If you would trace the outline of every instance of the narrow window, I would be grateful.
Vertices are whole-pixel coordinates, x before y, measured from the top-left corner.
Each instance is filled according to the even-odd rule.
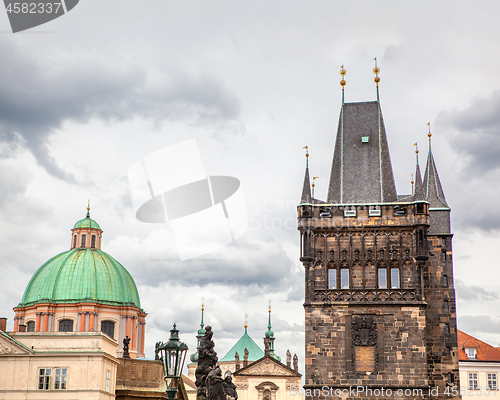
[[[111,377],[111,373],[108,369],[106,372],[106,392],[110,392],[110,385]]]
[[[328,269],[328,288],[331,289],[336,289],[337,287],[337,270],[335,269]]]
[[[86,235],[82,235],[81,240],[81,247],[85,247],[86,245]]]
[[[442,247],[446,247],[446,240],[447,239],[443,238],[442,237],[441,242]]]
[[[50,386],[51,368],[40,368],[39,371],[38,386],[38,390],[50,390]]]
[[[55,368],[55,372],[54,389],[57,390],[63,390],[67,389],[67,368]]]
[[[447,275],[443,275],[443,284],[446,288],[448,285],[448,277]]]
[[[448,347],[446,349],[446,355],[447,357],[451,357],[451,349],[452,348]]]
[[[417,203],[417,214],[423,214],[424,212],[424,204],[422,203]]]
[[[453,381],[453,375],[450,373],[446,374],[448,375],[448,384],[451,385],[452,385]]]
[[[387,288],[387,271],[385,268],[381,268],[379,269],[378,270],[378,280],[379,284],[378,287],[381,288]]]
[[[399,268],[392,268],[391,271],[391,288],[396,288],[396,289],[400,288],[400,279]]]
[[[111,321],[102,321],[101,324],[101,331],[109,336],[109,337],[114,338],[114,329],[115,323]]]
[[[445,324],[445,334],[449,335],[450,333],[450,331],[449,324]]]
[[[35,321],[31,321],[27,323],[27,332],[35,332]]]
[[[91,247],[94,248],[95,248],[96,242],[96,235],[92,235],[91,240]]]
[[[77,245],[77,235],[74,235],[73,243],[73,247],[74,249]]]
[[[342,289],[348,289],[349,287],[349,270],[347,269],[341,269],[341,283]]]
[[[445,300],[443,304],[443,310],[444,312],[448,312],[449,310],[449,305],[447,300]]]
[[[71,320],[66,319],[64,320],[60,320],[59,323],[59,332],[72,332],[73,330],[73,321]]]
[[[497,390],[497,374],[495,373],[488,373],[487,376],[488,383],[488,388],[491,390]]]
[[[447,256],[446,252],[442,252],[442,261],[445,262],[447,261]]]
[[[478,374],[476,373],[469,373],[468,376],[469,390],[479,389],[478,388]]]

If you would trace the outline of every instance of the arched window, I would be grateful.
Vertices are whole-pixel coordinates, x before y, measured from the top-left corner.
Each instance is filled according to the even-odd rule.
[[[85,247],[86,245],[86,235],[82,235],[81,240],[81,247]]]
[[[337,289],[337,269],[333,268],[329,268],[328,271],[328,288],[331,289]]]
[[[379,268],[378,271],[378,287],[381,288],[387,288],[387,272],[386,268]]]
[[[114,339],[114,331],[115,323],[111,321],[102,321],[101,324],[101,331],[106,334],[110,337]]]
[[[59,323],[59,332],[72,332],[73,330],[73,321],[71,320],[66,319],[64,320],[60,320]]]
[[[95,248],[96,244],[96,235],[92,235],[91,240],[91,248]]]
[[[77,235],[74,235],[73,246],[74,249],[77,245]]]
[[[399,268],[391,268],[391,288],[395,289],[399,289],[400,287],[400,272]]]
[[[35,321],[29,321],[27,324],[27,332],[35,332]]]

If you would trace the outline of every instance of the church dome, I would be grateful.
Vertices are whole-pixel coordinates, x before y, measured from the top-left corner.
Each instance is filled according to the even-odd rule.
[[[140,299],[134,280],[127,270],[114,258],[100,249],[100,236],[102,231],[98,223],[91,218],[87,212],[87,217],[77,222],[73,228],[72,243],[71,249],[53,257],[41,266],[32,277],[27,286],[21,302],[17,307],[25,307],[41,303],[67,304],[84,302],[106,304],[122,306],[134,306],[140,308]],[[93,240],[85,240],[86,235]]]
[[[87,217],[83,219],[76,222],[73,229],[84,228],[89,228],[102,230],[99,225],[96,221],[90,218],[90,216],[87,216]]]

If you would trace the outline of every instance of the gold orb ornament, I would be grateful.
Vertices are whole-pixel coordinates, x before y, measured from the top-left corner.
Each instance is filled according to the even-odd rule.
[[[342,86],[345,86],[346,84],[346,82],[343,78],[340,82],[341,87]]]
[[[340,75],[343,76],[347,75],[346,74],[346,71],[343,67],[340,71]]]
[[[379,67],[375,67],[373,70],[374,73],[377,74],[380,72],[380,68]]]
[[[380,81],[380,79],[378,76],[374,78],[374,81],[377,83],[381,82]]]

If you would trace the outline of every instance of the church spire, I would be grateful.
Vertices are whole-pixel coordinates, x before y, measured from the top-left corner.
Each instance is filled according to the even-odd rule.
[[[416,148],[415,152],[416,156],[416,163],[415,182],[414,201],[424,201],[425,199],[424,189],[421,175],[418,156],[419,152],[417,143],[413,144]]]
[[[201,313],[201,317],[200,328],[198,331],[197,338],[197,349],[195,353],[194,353],[190,356],[190,360],[197,363],[199,354],[199,349],[201,338],[205,335],[204,322],[204,297],[202,297]]]
[[[301,203],[312,203],[311,188],[309,173],[308,162],[309,155],[308,150],[308,146],[303,147],[306,151],[306,169],[305,173],[303,189],[301,199]]]
[[[432,135],[430,131],[430,123],[428,123],[429,129],[428,138],[429,136],[429,149],[423,184],[424,188],[425,199],[429,204],[430,209],[437,209],[441,208],[450,209],[446,201],[440,180],[437,170],[432,152],[431,143],[431,139]]]

